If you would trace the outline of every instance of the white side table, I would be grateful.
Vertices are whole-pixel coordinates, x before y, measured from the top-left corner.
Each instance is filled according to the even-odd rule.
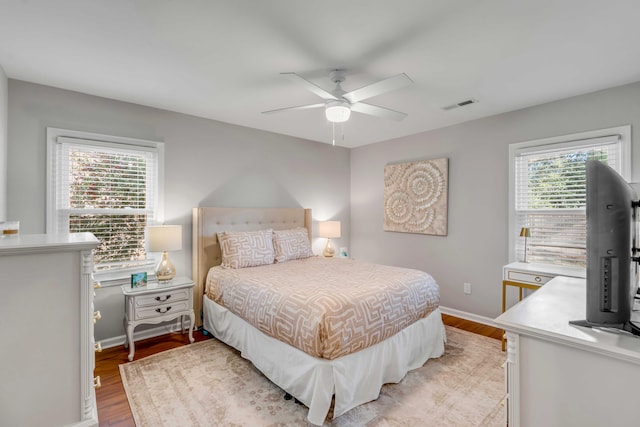
[[[545,264],[533,263],[516,262],[503,266],[502,297],[502,314],[507,310],[507,286],[517,287],[519,291],[519,301],[523,301],[523,289],[535,291],[549,281],[558,276],[574,277],[579,278],[586,278],[586,272],[585,268],[573,267]],[[504,352],[506,342],[503,334],[502,343],[502,349]]]
[[[133,334],[135,327],[141,324],[156,324],[180,318],[181,326],[184,331],[184,317],[189,316],[190,322],[188,330],[190,343],[194,343],[193,332],[195,317],[193,307],[193,291],[194,283],[191,279],[184,277],[177,277],[165,285],[155,282],[149,282],[147,286],[138,288],[132,288],[127,285],[121,287],[125,300],[125,314],[124,323],[126,334],[125,349],[128,345],[130,349],[128,357],[129,361],[133,361],[135,349]]]

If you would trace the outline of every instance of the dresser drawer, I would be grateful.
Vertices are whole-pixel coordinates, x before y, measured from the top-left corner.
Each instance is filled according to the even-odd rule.
[[[184,300],[165,304],[157,307],[143,308],[136,310],[135,315],[135,320],[149,319],[154,318],[161,317],[166,315],[170,316],[174,313],[190,310],[191,309],[191,305],[189,301]]]
[[[506,280],[511,281],[531,284],[538,285],[542,285],[546,283],[556,276],[550,275],[538,274],[519,271],[508,270]]]
[[[175,290],[166,290],[168,291],[149,295],[135,297],[135,304],[136,308],[157,306],[169,304],[175,302],[187,300],[189,297],[190,289],[179,289]]]

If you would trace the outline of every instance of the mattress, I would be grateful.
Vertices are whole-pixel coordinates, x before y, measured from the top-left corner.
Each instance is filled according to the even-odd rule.
[[[211,268],[207,276],[205,293],[208,298],[227,309],[267,335],[292,346],[316,358],[332,360],[364,349],[383,341],[428,315],[439,306],[439,287],[428,273],[416,270],[338,258],[311,257],[311,258],[242,269],[226,269],[219,266]]]

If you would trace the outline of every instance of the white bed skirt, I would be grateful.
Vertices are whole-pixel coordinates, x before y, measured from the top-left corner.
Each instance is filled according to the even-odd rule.
[[[436,309],[431,314],[384,341],[355,353],[332,360],[315,358],[289,345],[264,334],[228,310],[204,296],[204,329],[225,343],[235,348],[271,381],[306,405],[309,409],[307,420],[315,425],[323,425],[335,394],[334,418],[361,404],[377,399],[382,385],[386,383],[397,383],[411,370],[421,367],[428,359],[441,356],[444,352],[444,346],[446,338],[440,310]]]

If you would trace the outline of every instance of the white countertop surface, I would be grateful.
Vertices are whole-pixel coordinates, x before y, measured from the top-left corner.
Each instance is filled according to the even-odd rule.
[[[538,290],[517,304],[495,319],[495,323],[506,331],[543,339],[581,348],[590,351],[606,354],[640,364],[640,337],[632,336],[624,331],[595,329],[569,325],[570,320],[584,320],[586,316],[586,279],[559,276],[553,279]],[[640,312],[635,311],[631,318],[640,326]]]
[[[47,251],[62,250],[66,249],[75,250],[94,249],[99,243],[98,239],[91,233],[64,233],[60,234],[23,234],[3,236],[0,239],[0,255],[8,255],[20,253],[39,251]]]

